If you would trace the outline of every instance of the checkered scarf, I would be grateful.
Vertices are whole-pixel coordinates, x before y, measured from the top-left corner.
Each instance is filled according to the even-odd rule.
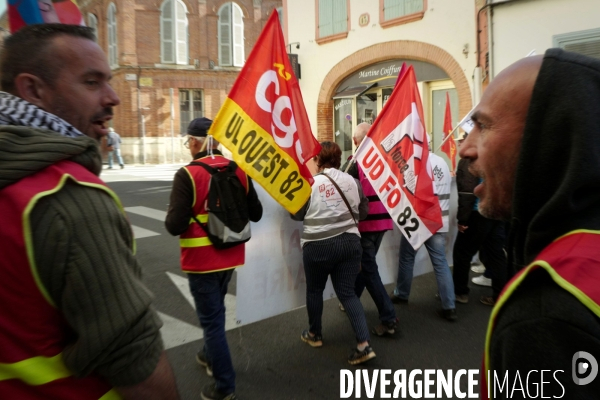
[[[47,129],[58,133],[64,136],[73,137],[83,136],[83,134],[71,125],[62,119],[52,114],[47,112],[32,104],[20,98],[5,92],[0,92],[0,125],[26,126],[31,127]]]

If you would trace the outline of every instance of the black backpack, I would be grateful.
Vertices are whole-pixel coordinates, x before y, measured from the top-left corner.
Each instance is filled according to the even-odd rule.
[[[237,164],[231,160],[227,166],[213,167],[195,160],[191,165],[198,165],[204,168],[211,176],[209,183],[209,188],[205,206],[208,214],[207,223],[203,224],[194,217],[207,234],[215,248],[220,249],[227,249],[246,242],[251,238],[250,222],[248,212],[246,188],[242,184],[236,174]]]

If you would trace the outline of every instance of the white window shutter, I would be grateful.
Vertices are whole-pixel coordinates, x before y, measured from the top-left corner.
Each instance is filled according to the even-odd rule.
[[[564,47],[565,50],[592,57],[596,58],[600,58],[600,39],[592,40],[581,41],[567,44]]]
[[[108,53],[109,63],[111,67],[118,67],[117,35],[117,31],[116,10],[114,3],[110,3],[108,8],[107,23],[108,49]]]
[[[423,11],[423,0],[384,0],[384,20],[388,20]]]
[[[219,27],[218,31],[219,53],[219,64],[222,66],[232,66],[232,62],[231,29],[231,3],[226,3],[221,8],[219,12]]]
[[[173,0],[166,0],[163,4],[161,8],[161,63],[174,63],[174,48],[173,25],[173,8],[172,6]]]
[[[244,46],[244,33],[243,14],[241,8],[236,4],[232,4],[232,17],[233,27],[232,31],[233,35],[233,65],[239,67],[243,66],[245,61]]]
[[[335,34],[347,31],[347,4],[346,0],[333,0],[333,8],[332,12],[333,16],[333,34]]]
[[[188,27],[187,12],[186,8],[184,4],[181,0],[176,0],[176,15],[176,30],[175,32],[176,36],[176,40],[177,64],[185,65],[189,64],[188,55]]]
[[[333,34],[333,0],[319,0],[319,37],[324,37],[329,36]]]
[[[93,32],[96,37],[96,42],[98,38],[97,37],[98,33],[97,28],[98,21],[95,15],[90,13],[88,15],[88,26],[93,29]]]

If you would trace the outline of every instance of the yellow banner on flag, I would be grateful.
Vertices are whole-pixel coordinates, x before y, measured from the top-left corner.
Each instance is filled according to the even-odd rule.
[[[311,192],[311,184],[301,176],[300,170],[295,160],[278,146],[272,136],[259,125],[232,99],[227,98],[214,121],[214,125],[226,127],[217,131],[210,130],[214,138],[232,152],[234,161],[253,179],[263,186],[284,208],[292,213],[296,213],[305,203]]]
[[[312,133],[302,98],[298,81],[295,76],[285,49],[285,44],[278,17],[277,10],[273,11],[244,66],[240,72],[226,100],[214,120],[209,132],[218,141],[233,153],[233,157],[243,171],[255,180],[280,204],[289,212],[296,213],[310,198],[312,185],[314,180],[306,163],[319,153],[321,147]]]

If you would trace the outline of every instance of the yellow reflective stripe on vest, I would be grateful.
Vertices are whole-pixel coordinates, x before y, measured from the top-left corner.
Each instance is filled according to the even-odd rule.
[[[208,219],[208,214],[197,214],[195,218],[201,223],[207,223]],[[197,221],[193,218],[190,219],[190,224],[191,224]]]
[[[100,398],[99,400],[121,400],[123,399],[121,395],[115,390],[117,389],[112,389]]]
[[[212,243],[208,237],[204,237],[200,238],[192,238],[180,239],[180,247],[184,248],[199,247],[208,246],[212,245]]]
[[[14,363],[0,363],[0,381],[12,379],[18,379],[30,385],[35,386],[41,385],[63,378],[71,376],[71,372],[67,369],[62,360],[62,353],[52,357],[48,357],[38,356]]]

